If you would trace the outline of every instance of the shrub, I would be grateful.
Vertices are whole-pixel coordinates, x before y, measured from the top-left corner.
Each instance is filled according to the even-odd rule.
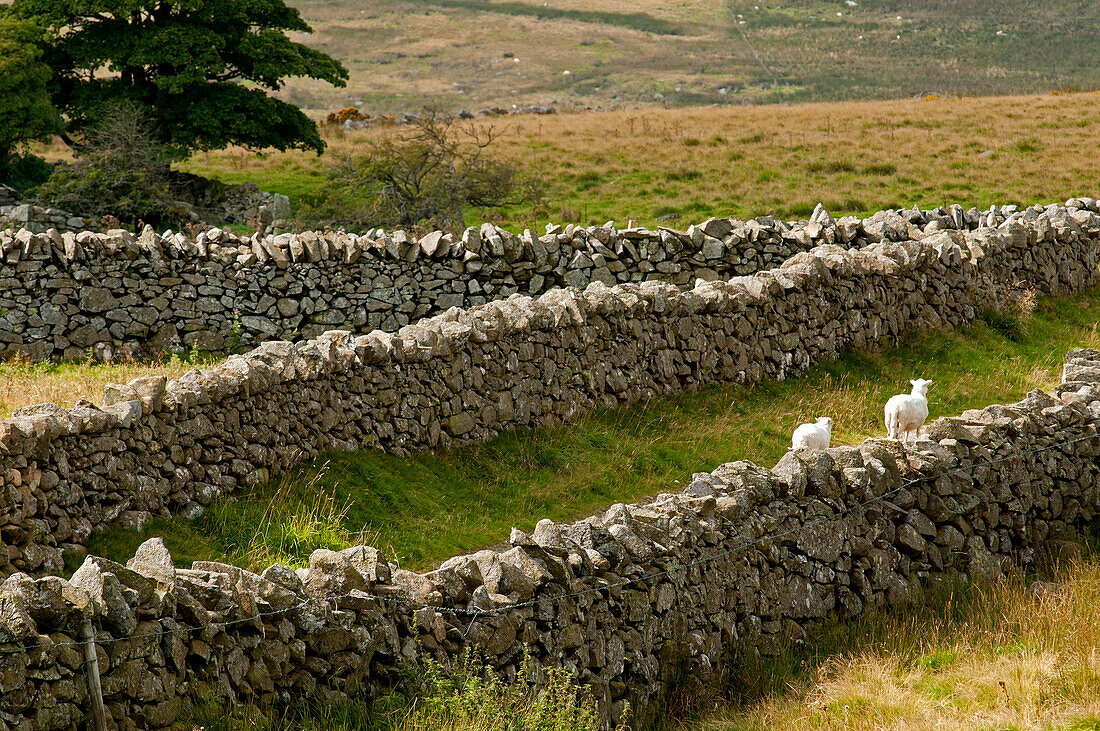
[[[503,683],[487,664],[466,653],[449,673],[431,659],[423,666],[413,666],[415,686],[410,697],[398,691],[372,701],[357,695],[338,701],[306,700],[270,713],[253,704],[231,704],[210,686],[197,685],[184,716],[188,724],[211,731],[228,731],[232,729],[253,729],[259,731],[348,731],[363,729],[394,731],[600,731],[603,727],[596,703],[588,689],[580,686],[566,670],[548,669],[543,683],[536,687],[532,683],[527,659],[513,683]],[[628,721],[625,717],[615,731],[626,731]]]
[[[52,170],[51,166],[43,159],[35,155],[29,153],[25,154],[12,154],[5,160],[0,160],[0,182],[13,188],[17,191],[23,192],[43,183],[50,177]]]
[[[48,180],[33,191],[42,202],[85,217],[112,215],[123,221],[133,223],[140,219],[155,224],[177,224],[184,213],[173,204],[168,184],[170,158],[169,148],[155,138],[150,120],[136,104],[125,102],[112,107],[89,129],[83,142],[77,149],[77,159],[72,165],[59,165]]]
[[[567,671],[560,669],[545,669],[545,682],[538,686],[532,685],[529,660],[526,656],[514,683],[504,684],[486,663],[479,662],[467,653],[450,673],[444,672],[440,665],[431,660],[427,661],[424,676],[427,692],[396,726],[401,731],[597,731],[603,728],[596,703],[587,688],[580,687]]]
[[[531,179],[521,176],[515,163],[492,158],[487,151],[496,136],[492,128],[484,129],[444,117],[432,110],[427,110],[414,121],[406,133],[383,138],[370,144],[365,154],[347,158],[329,172],[328,180],[317,193],[306,198],[298,214],[307,225],[342,225],[363,228],[405,226],[421,226],[425,228],[461,228],[465,226],[464,206],[496,207],[538,198],[539,186]]]
[[[357,107],[345,107],[336,112],[329,113],[325,119],[325,123],[331,125],[341,125],[347,121],[365,121],[370,118],[361,112]]]

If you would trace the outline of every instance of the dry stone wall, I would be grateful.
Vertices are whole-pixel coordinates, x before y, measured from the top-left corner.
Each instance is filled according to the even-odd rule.
[[[96,222],[55,208],[45,208],[28,203],[17,202],[10,205],[0,205],[0,226],[9,227],[34,233],[44,233],[51,230],[78,232],[87,230],[96,231]]]
[[[588,411],[715,383],[780,378],[837,355],[843,348],[872,346],[916,329],[950,328],[970,324],[979,308],[999,305],[1021,284],[1048,294],[1077,291],[1095,284],[1100,253],[1100,216],[1086,209],[1050,208],[1030,221],[1023,216],[975,232],[943,231],[917,241],[875,243],[857,251],[826,245],[792,257],[779,268],[684,290],[660,282],[554,290],[536,298],[518,295],[468,310],[455,309],[390,333],[378,331],[354,338],[345,331],[333,331],[305,343],[270,342],[211,369],[195,370],[172,382],[151,376],[109,388],[101,406],[82,401],[71,410],[48,404],[20,409],[0,427],[0,573],[59,571],[64,549],[79,551],[94,530],[113,524],[140,525],[153,516],[194,515],[219,495],[261,484],[273,474],[329,449],[379,448],[392,452],[437,449],[488,438],[510,428],[560,424]]]
[[[539,677],[543,668],[563,667],[592,688],[609,720],[621,713],[627,700],[644,709],[676,669],[704,677],[736,647],[766,651],[800,638],[823,618],[855,618],[874,607],[902,605],[935,582],[995,576],[1011,565],[1028,567],[1051,543],[1069,539],[1095,519],[1100,494],[1100,351],[1073,351],[1067,358],[1062,384],[1051,394],[1035,390],[1019,403],[964,412],[960,417],[939,419],[912,445],[874,438],[856,446],[787,454],[773,470],[738,461],[696,476],[684,490],[641,504],[612,506],[605,514],[564,526],[541,520],[531,536],[513,530],[508,549],[460,556],[423,575],[399,569],[370,547],[314,552],[307,570],[273,565],[259,575],[208,561],[178,570],[158,539],[149,540],[125,566],[91,556],[70,579],[12,574],[0,588],[0,729],[72,729],[88,727],[92,704],[83,641],[96,659],[109,728],[162,728],[174,721],[181,699],[201,684],[224,696],[274,704],[313,694],[328,698],[351,689],[375,694],[395,681],[399,664],[429,654],[446,663],[462,650],[476,649],[511,679],[526,651]]]
[[[435,231],[415,240],[405,231],[371,231],[362,236],[322,231],[247,238],[214,228],[193,240],[182,234],[113,230],[105,233],[44,231],[42,225],[0,232],[0,356],[18,353],[37,358],[81,358],[90,351],[119,353],[123,350],[160,352],[186,347],[218,352],[247,348],[267,339],[302,340],[336,328],[364,332],[377,328],[392,330],[456,306],[468,308],[515,294],[536,295],[564,286],[583,288],[595,280],[607,285],[658,280],[689,288],[697,279],[718,280],[775,267],[792,255],[826,243],[857,249],[875,242],[915,240],[942,230],[971,230],[981,226],[999,226],[1009,219],[1038,220],[1043,207],[1017,211],[1014,206],[966,211],[957,205],[932,211],[911,210],[883,211],[868,219],[834,219],[820,206],[809,221],[788,224],[765,216],[747,222],[714,218],[685,231],[551,226],[541,237],[528,230],[520,237],[488,224],[467,230],[460,239]],[[1072,210],[1098,212],[1096,201],[1085,197],[1067,202]]]

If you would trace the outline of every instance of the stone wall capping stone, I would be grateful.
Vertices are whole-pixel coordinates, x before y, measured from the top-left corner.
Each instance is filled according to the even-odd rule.
[[[375,329],[391,331],[459,305],[467,309],[517,293],[537,296],[561,287],[584,289],[595,280],[610,287],[661,280],[686,291],[697,281],[728,280],[785,265],[788,270],[807,264],[837,272],[864,270],[889,273],[924,264],[911,258],[936,255],[949,265],[965,259],[974,265],[992,249],[1021,248],[1100,233],[1100,219],[1094,197],[1070,198],[1071,206],[1034,206],[1023,211],[993,206],[985,213],[954,206],[934,210],[904,209],[879,212],[865,220],[848,217],[835,220],[819,205],[809,221],[780,222],[766,216],[746,221],[714,217],[683,232],[669,227],[616,229],[612,222],[588,228],[550,225],[541,238],[528,229],[519,236],[488,223],[466,229],[460,239],[438,230],[413,239],[408,232],[373,230],[360,235],[330,231],[241,236],[227,229],[209,229],[193,239],[172,230],[159,235],[148,226],[137,235],[126,230],[63,232],[56,226],[0,231],[0,311],[0,356],[22,354],[36,359],[85,357],[88,353],[195,348],[219,352],[236,343],[249,348],[265,340],[306,340],[334,328],[365,332]],[[869,260],[844,256],[842,251],[868,249]],[[28,301],[43,314],[21,317]],[[934,250],[917,245],[922,239],[935,243]],[[814,250],[815,258],[791,260]]]

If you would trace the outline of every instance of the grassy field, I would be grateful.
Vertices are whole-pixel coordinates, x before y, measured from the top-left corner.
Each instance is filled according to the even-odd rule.
[[[836,214],[868,214],[885,207],[1001,204],[1063,201],[1073,195],[1100,195],[1100,170],[1090,149],[1100,137],[1100,93],[1066,95],[699,108],[513,117],[478,123],[500,132],[492,149],[544,182],[545,201],[501,210],[468,210],[468,223],[492,219],[518,232],[527,226],[539,231],[546,222],[598,224],[610,220],[685,227],[713,215],[751,217],[770,212],[788,219],[806,218],[819,201]],[[238,149],[196,154],[182,168],[230,182],[255,181],[262,188],[286,194],[296,203],[319,186],[332,162],[355,152],[374,136],[394,134],[394,128],[349,133],[325,132],[331,147],[322,158],[300,152],[255,154]]]
[[[369,4],[347,0],[292,0],[316,33],[295,38],[341,59],[351,71],[349,85],[341,90],[306,79],[291,79],[280,96],[319,114],[352,104],[374,113],[412,112],[429,103],[451,110],[497,105],[551,104],[564,109],[579,107],[726,105],[761,102],[911,97],[931,92],[942,96],[1049,92],[1100,88],[1100,51],[1095,30],[1100,20],[1100,6],[1087,0],[1050,0],[1041,4],[1022,0],[862,0],[851,6],[841,0],[678,0],[672,3],[655,0],[378,0]]]
[[[566,428],[517,431],[438,455],[393,456],[374,451],[333,454],[238,500],[215,502],[199,520],[155,520],[140,533],[116,528],[93,536],[90,551],[124,561],[147,536],[162,535],[181,566],[197,559],[224,560],[258,570],[275,561],[301,567],[316,547],[337,549],[365,541],[381,548],[391,560],[411,569],[426,569],[451,556],[505,540],[512,525],[529,531],[540,518],[567,520],[683,485],[693,473],[741,458],[771,466],[784,453],[795,425],[824,414],[835,418],[834,443],[857,443],[867,436],[883,433],[881,406],[891,394],[908,389],[908,378],[925,377],[935,380],[930,392],[931,417],[1020,398],[1031,389],[1057,383],[1066,349],[1100,345],[1100,289],[1074,299],[1043,301],[1028,323],[991,319],[995,327],[981,323],[965,332],[917,334],[897,346],[872,353],[851,353],[837,361],[817,366],[801,378],[746,387],[725,386],[650,401],[617,411],[596,413]]]
[[[960,587],[934,595],[915,607],[826,630],[806,648],[761,661],[745,658],[734,664],[728,692],[709,700],[729,707],[677,725],[681,731],[761,731],[765,729],[829,729],[837,731],[913,731],[931,729],[1086,731],[1100,729],[1100,612],[1100,562],[1094,554],[1083,560],[1062,564],[1043,577],[1059,585],[1047,595],[1027,591],[1031,580],[1016,576],[997,584]]]
[[[196,355],[185,360],[177,357],[154,361],[124,361],[109,363],[95,361],[62,363],[42,362],[38,363],[17,359],[0,361],[0,418],[6,417],[20,407],[43,403],[53,403],[71,408],[77,400],[84,399],[98,405],[102,403],[106,383],[127,383],[135,378],[152,375],[166,375],[169,379],[177,378],[193,368],[214,363],[214,358]]]

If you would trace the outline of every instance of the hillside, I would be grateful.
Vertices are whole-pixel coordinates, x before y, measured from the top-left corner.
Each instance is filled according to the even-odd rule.
[[[552,103],[556,108],[715,104],[909,97],[922,94],[981,95],[1097,89],[1100,85],[1100,5],[1086,0],[1054,0],[1050,2],[971,0],[786,0],[679,0],[675,2],[604,0],[382,0],[370,3],[354,0],[298,0],[293,3],[316,30],[301,40],[344,60],[352,75],[347,89],[337,89],[307,80],[291,80],[282,96],[317,113],[352,104],[373,112],[397,113],[432,104],[451,109]]]

